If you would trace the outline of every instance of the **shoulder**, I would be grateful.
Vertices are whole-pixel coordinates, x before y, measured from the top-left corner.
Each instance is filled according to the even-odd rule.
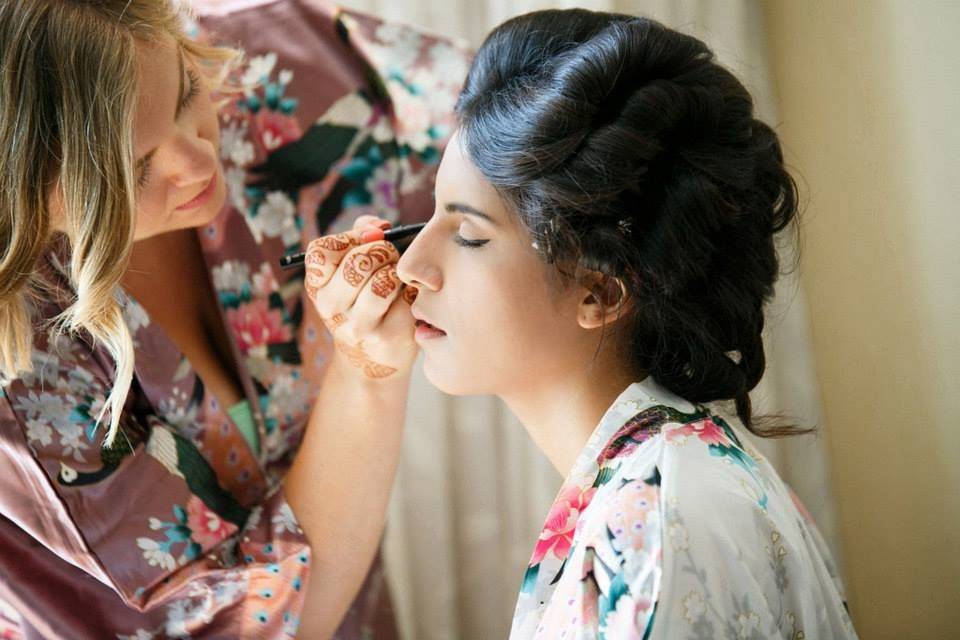
[[[659,435],[662,445],[659,464],[662,486],[662,526],[669,543],[667,551],[698,555],[728,554],[735,557],[762,552],[774,531],[792,525],[792,503],[783,504],[782,484],[770,465],[745,437],[737,419],[709,410],[700,418],[692,422],[666,424]],[[784,514],[786,522],[778,522]]]
[[[664,561],[677,552],[740,555],[740,545],[762,549],[766,527],[759,523],[770,518],[766,512],[768,479],[759,472],[759,457],[722,416],[703,410],[688,414],[665,407],[652,407],[625,424],[605,449],[584,525],[583,543],[595,549],[599,559],[615,569],[614,574],[635,593],[645,593],[652,597],[660,588]]]
[[[663,445],[661,460],[666,487],[671,497],[710,503],[738,504],[744,500],[761,508],[766,504],[766,493],[759,491],[772,471],[760,453],[746,440],[738,421],[718,412],[708,410],[696,419],[688,422],[665,424],[659,436]]]

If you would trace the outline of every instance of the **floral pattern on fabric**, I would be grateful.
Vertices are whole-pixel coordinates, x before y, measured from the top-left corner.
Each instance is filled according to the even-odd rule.
[[[452,109],[463,78],[446,75],[455,66],[466,68],[466,52],[436,38],[313,2],[278,0],[268,5],[278,26],[296,24],[304,37],[294,41],[262,21],[263,8],[201,16],[199,27],[225,41],[244,43],[248,58],[238,77],[248,88],[221,111],[221,155],[228,196],[222,212],[197,235],[262,445],[258,454],[182,353],[133,297],[117,291],[136,352],[136,376],[121,419],[122,432],[111,448],[100,448],[97,421],[113,381],[110,357],[82,335],[53,337],[37,326],[33,373],[12,381],[0,394],[0,465],[17,471],[1,481],[0,575],[30,574],[36,580],[1,583],[0,604],[18,613],[25,628],[56,638],[292,637],[296,632],[310,573],[311,548],[283,494],[281,483],[299,443],[331,349],[330,338],[305,295],[302,272],[278,270],[279,257],[301,250],[318,235],[349,228],[358,216],[372,213],[400,223],[424,220],[432,214],[432,178],[453,122]],[[396,638],[393,614],[379,563],[375,564],[334,638]],[[41,271],[59,293],[40,308],[40,318],[52,318],[69,304],[68,251],[61,242],[44,259]],[[83,599],[85,615],[75,616],[75,599]]]
[[[549,512],[522,583],[510,637],[515,640],[531,638],[601,640],[688,638],[692,639],[855,638],[838,575],[822,538],[794,495],[765,460],[744,438],[737,420],[712,407],[692,405],[648,379],[627,388],[606,413],[581,452]]]

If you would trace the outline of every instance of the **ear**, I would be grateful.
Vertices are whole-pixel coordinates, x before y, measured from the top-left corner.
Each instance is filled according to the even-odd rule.
[[[629,297],[625,286],[619,278],[615,278],[601,274],[597,274],[580,286],[581,298],[578,307],[578,324],[585,329],[592,329],[612,324],[625,315],[629,307]]]

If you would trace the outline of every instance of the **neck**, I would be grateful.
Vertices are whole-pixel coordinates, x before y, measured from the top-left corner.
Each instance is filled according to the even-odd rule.
[[[576,462],[577,457],[606,411],[627,386],[639,378],[621,366],[604,366],[599,358],[578,372],[565,371],[563,376],[546,381],[535,388],[527,388],[515,395],[500,395],[503,400],[524,426],[537,446],[541,449],[556,469],[565,477]]]
[[[164,233],[139,240],[134,243],[128,267],[122,282],[123,286],[137,298],[137,294],[156,286],[158,282],[170,280],[179,281],[196,272],[195,267],[202,262],[202,257],[196,237],[196,230],[187,228]]]

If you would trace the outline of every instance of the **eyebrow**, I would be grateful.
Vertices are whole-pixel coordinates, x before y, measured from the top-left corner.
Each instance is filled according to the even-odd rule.
[[[178,46],[179,87],[177,101],[173,118],[174,122],[179,118],[183,105],[183,99],[185,88],[184,79],[185,67],[183,51],[182,47]],[[135,167],[138,171],[143,165],[143,164],[153,156],[158,148],[154,148],[137,161]]]
[[[497,225],[497,221],[487,214],[463,203],[450,202],[445,204],[444,208],[447,213],[461,213],[478,217],[487,221],[494,225]]]

